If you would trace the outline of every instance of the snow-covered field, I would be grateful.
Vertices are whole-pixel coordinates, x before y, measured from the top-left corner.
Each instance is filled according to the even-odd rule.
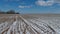
[[[50,17],[46,16],[42,16],[32,15],[25,16],[19,15],[13,15],[15,16],[11,15],[13,16],[9,15],[11,16],[0,16],[0,34],[60,34],[60,17],[59,16],[55,16],[54,15],[52,16],[48,16]]]

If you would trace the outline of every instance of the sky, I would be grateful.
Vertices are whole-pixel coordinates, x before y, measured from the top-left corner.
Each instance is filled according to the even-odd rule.
[[[39,14],[51,13],[60,14],[60,0],[0,0],[0,10],[5,11],[11,10],[15,10],[15,11],[23,14],[32,13],[38,13],[36,14],[40,13]]]

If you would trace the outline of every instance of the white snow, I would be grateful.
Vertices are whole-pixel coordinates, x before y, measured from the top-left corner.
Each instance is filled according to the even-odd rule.
[[[40,17],[38,18],[38,17],[31,19],[29,17],[28,19],[23,18],[22,16],[19,16],[20,17],[16,16],[16,21],[14,21],[13,23],[10,23],[10,22],[8,23],[8,22],[5,22],[0,24],[0,34],[3,32],[4,34],[11,34],[12,33],[12,34],[24,34],[25,32],[26,34],[60,34],[60,17],[54,17],[54,18],[53,17],[45,17],[45,18],[42,17],[41,19]],[[7,31],[5,31],[6,29]],[[9,25],[9,24],[11,24]],[[50,28],[51,27],[51,28]],[[8,28],[9,28],[9,29]],[[52,29],[51,28],[52,28]],[[8,29],[8,30],[7,29]],[[53,30],[52,30],[53,29]],[[54,31],[53,31],[54,30]]]

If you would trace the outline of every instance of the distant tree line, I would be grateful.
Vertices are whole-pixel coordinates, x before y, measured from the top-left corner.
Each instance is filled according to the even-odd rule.
[[[4,11],[0,11],[0,14],[21,14],[17,12],[14,11],[14,10],[10,10],[6,12]]]

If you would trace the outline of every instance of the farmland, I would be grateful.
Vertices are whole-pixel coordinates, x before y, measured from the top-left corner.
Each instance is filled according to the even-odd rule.
[[[41,14],[37,15],[39,14],[34,15],[30,14],[23,15],[15,14],[7,14],[3,15],[5,14],[0,14],[0,34],[60,34],[60,15],[56,14],[50,14],[52,15],[48,14],[50,15],[44,14],[46,15],[42,14],[44,15]]]

